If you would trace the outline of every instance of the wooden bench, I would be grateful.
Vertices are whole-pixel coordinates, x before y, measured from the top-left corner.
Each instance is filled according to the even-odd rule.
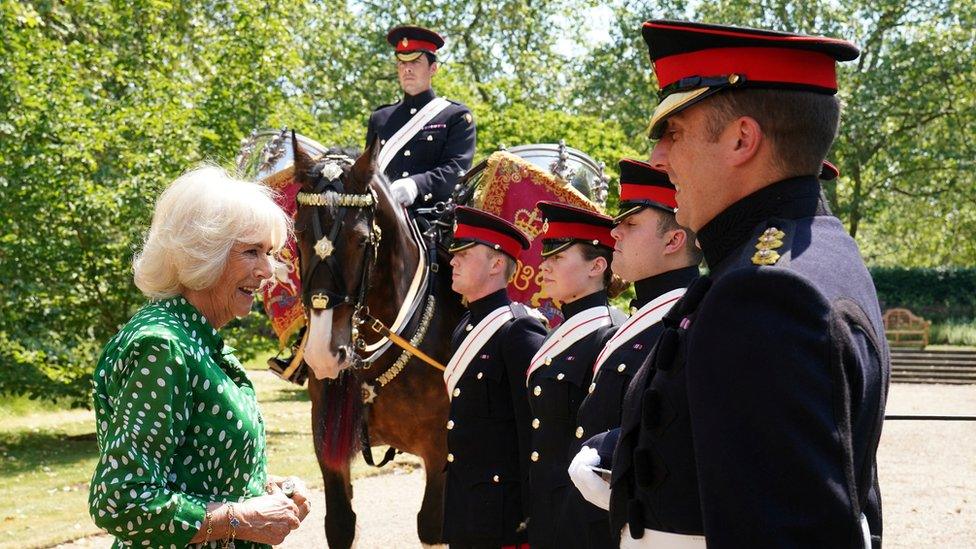
[[[909,309],[899,308],[886,310],[883,316],[883,321],[888,342],[892,346],[908,346],[924,348],[928,345],[931,322],[915,315]]]

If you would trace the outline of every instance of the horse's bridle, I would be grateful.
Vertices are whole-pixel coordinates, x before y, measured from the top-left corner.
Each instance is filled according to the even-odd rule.
[[[307,265],[303,266],[301,276],[303,282],[302,295],[303,302],[307,310],[327,310],[343,305],[353,305],[351,325],[351,342],[355,351],[349,357],[355,367],[360,361],[357,351],[366,347],[366,341],[360,338],[358,327],[369,310],[366,302],[372,270],[376,261],[382,234],[375,222],[376,194],[372,189],[362,194],[346,193],[340,177],[343,172],[342,165],[352,165],[352,159],[343,155],[326,155],[321,179],[312,192],[298,192],[296,202],[301,205],[315,207],[312,223],[315,253],[310,257]],[[367,211],[367,225],[370,229],[363,254],[359,287],[355,299],[351,294],[332,250],[348,209],[359,209]],[[315,288],[310,284],[316,271],[322,264],[326,267],[335,288],[342,288],[345,293],[339,293],[327,288]],[[328,208],[336,211],[333,223],[329,230],[328,237],[324,238],[319,208]]]

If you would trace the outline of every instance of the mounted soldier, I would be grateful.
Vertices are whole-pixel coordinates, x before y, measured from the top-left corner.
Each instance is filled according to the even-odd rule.
[[[432,208],[436,203],[448,201],[459,179],[471,166],[475,150],[476,130],[472,112],[463,104],[436,96],[432,86],[432,79],[439,67],[436,51],[444,45],[444,39],[434,31],[414,26],[398,26],[388,33],[387,40],[395,50],[398,80],[404,96],[396,102],[379,107],[370,115],[366,137],[366,148],[370,147],[375,139],[379,151],[375,167],[390,179],[393,199],[414,213],[419,209]]]

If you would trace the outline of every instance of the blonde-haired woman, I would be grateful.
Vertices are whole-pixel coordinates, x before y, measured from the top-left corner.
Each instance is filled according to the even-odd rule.
[[[134,262],[134,282],[149,300],[107,344],[94,373],[94,403],[100,456],[90,486],[89,509],[95,523],[116,537],[114,546],[184,547],[188,545],[258,547],[280,543],[308,513],[305,485],[297,478],[270,477],[266,470],[264,425],[252,384],[230,348],[225,346],[217,330],[234,318],[245,316],[252,306],[254,293],[272,274],[273,256],[287,240],[289,221],[265,186],[232,178],[221,168],[203,166],[176,179],[158,199],[146,242]]]

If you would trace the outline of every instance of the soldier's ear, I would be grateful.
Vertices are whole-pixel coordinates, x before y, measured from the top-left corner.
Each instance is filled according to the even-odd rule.
[[[313,174],[313,170],[315,163],[311,156],[302,149],[299,144],[294,129],[291,133],[291,138],[293,157],[294,175],[295,181],[301,185],[302,191],[309,192],[314,191],[316,180]]]
[[[350,179],[349,183],[350,191],[358,193],[364,193],[373,176],[374,171],[375,159],[378,153],[377,138],[374,138],[367,148],[356,160],[349,172]]]

